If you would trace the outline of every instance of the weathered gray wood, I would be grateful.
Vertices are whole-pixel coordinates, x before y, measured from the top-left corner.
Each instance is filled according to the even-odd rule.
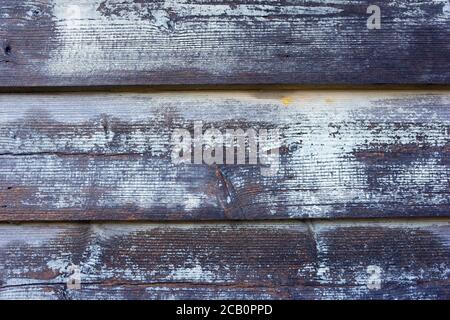
[[[450,299],[450,220],[420,221],[401,220],[393,221],[303,222],[253,223],[164,224],[44,224],[0,225],[0,298],[97,299],[176,299],[220,298],[313,299],[375,298],[398,299]],[[75,277],[70,270],[78,270],[81,288],[67,288],[67,282]]]
[[[348,217],[431,216],[449,216],[450,212],[450,93],[446,91],[351,91],[205,92],[120,93],[0,95],[0,220],[98,220],[159,219],[163,220],[316,218]],[[203,121],[203,130],[215,127],[223,132],[227,129],[280,129],[280,167],[274,176],[264,176],[261,165],[242,164],[238,165],[174,164],[170,153],[175,148],[170,136],[176,128],[188,128],[192,134],[194,121]]]
[[[414,83],[450,83],[450,5],[448,0],[380,0],[375,2],[357,0],[247,1],[176,0],[146,1],[138,0],[86,0],[82,1],[58,0],[39,1],[29,0],[0,0],[0,87],[28,86],[156,84],[303,83],[309,84]],[[381,30],[367,30],[368,8],[373,3],[381,8]]]

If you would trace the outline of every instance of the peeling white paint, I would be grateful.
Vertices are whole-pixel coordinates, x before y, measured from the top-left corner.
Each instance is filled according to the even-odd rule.
[[[344,12],[341,8],[329,5],[325,2],[316,2],[323,5],[309,6],[296,5],[280,6],[276,2],[272,4],[249,4],[237,3],[233,5],[197,3],[185,0],[167,0],[162,2],[106,1],[101,0],[85,1],[75,5],[69,0],[52,0],[53,22],[55,22],[58,47],[51,52],[51,58],[46,62],[45,70],[49,75],[56,76],[94,75],[108,73],[133,71],[137,69],[153,72],[162,68],[168,68],[167,61],[172,65],[177,65],[180,70],[197,69],[209,74],[231,74],[243,67],[236,64],[232,56],[238,57],[239,51],[225,48],[232,45],[225,39],[227,34],[248,32],[247,28],[239,24],[253,25],[256,23],[267,22],[277,25],[287,24],[286,15],[291,15],[299,22],[298,16],[317,17],[326,17],[329,22],[331,16]],[[205,64],[202,55],[206,58],[211,54],[206,48],[205,44],[211,47],[217,55],[222,56],[215,62]],[[194,59],[188,59],[179,52],[180,47],[197,48],[197,53],[193,54]],[[192,30],[201,29],[210,31],[201,37],[192,36]],[[169,50],[162,57],[159,53],[163,47]],[[112,15],[103,15],[101,10],[112,11]],[[328,22],[327,28],[323,32],[325,37],[332,23]],[[275,50],[274,46],[268,46],[264,51]],[[195,21],[188,17],[198,17]],[[328,4],[337,4],[332,1]]]
[[[446,0],[445,1],[445,3],[443,7],[443,11],[444,15],[449,16],[450,16],[450,1]]]
[[[220,282],[224,280],[221,275],[219,280],[219,273],[218,273],[220,266],[217,266],[215,270],[205,269],[205,266],[201,264],[197,258],[193,258],[187,260],[182,267],[172,267],[173,269],[167,277],[168,280],[177,281],[184,281],[207,282]]]

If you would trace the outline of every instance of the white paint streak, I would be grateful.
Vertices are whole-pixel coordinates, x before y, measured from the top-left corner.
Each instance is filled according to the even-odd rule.
[[[171,272],[167,277],[168,280],[179,281],[185,281],[206,282],[214,282],[218,278],[217,269],[215,272],[211,270],[205,270],[203,266],[199,263],[198,259],[193,261],[187,261],[184,267],[177,267],[173,270]]]
[[[252,4],[241,4],[231,5],[194,3],[186,0],[167,0],[163,2],[152,2],[144,3],[129,1],[110,1],[96,0],[82,2],[76,5],[69,1],[59,0],[52,0],[53,15],[56,29],[58,48],[51,52],[51,58],[47,62],[45,68],[49,75],[62,76],[91,75],[113,72],[135,71],[136,69],[152,71],[167,67],[165,63],[175,64],[182,70],[193,68],[213,74],[218,73],[230,74],[240,68],[233,62],[233,51],[227,51],[227,62],[219,58],[217,62],[205,65],[203,59],[188,60],[180,56],[177,48],[184,47],[198,48],[199,55],[210,54],[204,50],[205,37],[191,37],[192,31],[200,28],[210,31],[209,36],[213,36],[212,46],[217,41],[220,48],[225,45],[217,30],[223,30],[223,20],[229,21],[228,32],[239,33],[247,30],[232,21],[236,20],[251,25],[256,22],[287,23],[285,15],[327,16],[341,13],[343,9],[324,5],[307,7],[298,5],[280,6],[276,3],[272,5]],[[162,48],[169,48],[169,54],[162,57],[158,54]],[[100,8],[114,13],[110,15],[102,15]],[[193,21],[188,18],[195,16],[199,18]],[[175,14],[176,20],[170,17]]]

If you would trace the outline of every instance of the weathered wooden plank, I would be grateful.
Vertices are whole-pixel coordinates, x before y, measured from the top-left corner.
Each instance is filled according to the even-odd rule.
[[[341,222],[214,223],[202,224],[104,224],[46,224],[0,225],[0,298],[100,299],[251,298],[284,299],[373,298],[406,299],[419,298],[450,299],[450,220],[355,221]],[[66,286],[72,279],[80,279],[80,287]]]
[[[0,86],[22,86],[175,84],[286,83],[327,84],[421,83],[450,83],[450,5],[448,0],[380,0],[375,3],[364,0],[304,0],[300,1],[250,0],[243,1],[181,0],[87,0],[74,2],[69,0],[1,0],[0,29]],[[369,30],[367,25],[369,5],[379,5],[381,13],[381,29]]]
[[[448,216],[450,212],[450,95],[448,91],[364,91],[208,92],[125,93],[121,94],[96,93],[60,94],[0,95],[0,220],[88,220],[167,219],[171,220],[200,219],[255,219],[408,216]],[[173,140],[175,129],[186,128],[192,136],[194,123],[203,123],[203,131],[213,127],[224,133],[229,129],[278,130],[279,140],[268,146],[277,151],[270,166],[261,165],[261,151],[257,164],[249,164],[249,156],[243,164],[176,163],[173,153],[179,143]],[[197,145],[212,143],[206,137]],[[236,141],[225,145],[240,145]]]

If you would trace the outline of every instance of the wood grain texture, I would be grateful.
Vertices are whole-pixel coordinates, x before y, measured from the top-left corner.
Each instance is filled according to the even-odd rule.
[[[396,221],[307,222],[252,223],[156,224],[44,224],[0,225],[0,299],[27,298],[56,299],[227,299],[231,298],[282,299],[450,299],[450,220]],[[81,289],[68,289],[66,284],[73,276],[69,270],[78,267]],[[378,270],[375,274],[367,270]]]
[[[122,220],[135,219],[168,220],[322,218],[350,217],[450,216],[450,95],[448,91],[381,92],[365,91],[291,91],[269,92],[250,91],[246,92],[179,92],[110,94],[106,93],[0,95],[0,220]],[[264,176],[261,164],[174,164],[171,156],[174,148],[172,133],[176,128],[187,128],[192,135],[194,121],[202,121],[204,130],[214,127],[224,133],[226,129],[279,129],[279,167],[273,176]]]
[[[223,1],[201,0],[86,0],[74,2],[69,0],[0,0],[0,86],[61,86],[164,84],[298,83],[313,84],[366,84],[395,83],[450,84],[450,4],[448,0],[385,0],[375,1],[381,10],[381,30],[367,30],[367,8],[374,2],[357,0],[316,0],[286,1],[264,0]]]

